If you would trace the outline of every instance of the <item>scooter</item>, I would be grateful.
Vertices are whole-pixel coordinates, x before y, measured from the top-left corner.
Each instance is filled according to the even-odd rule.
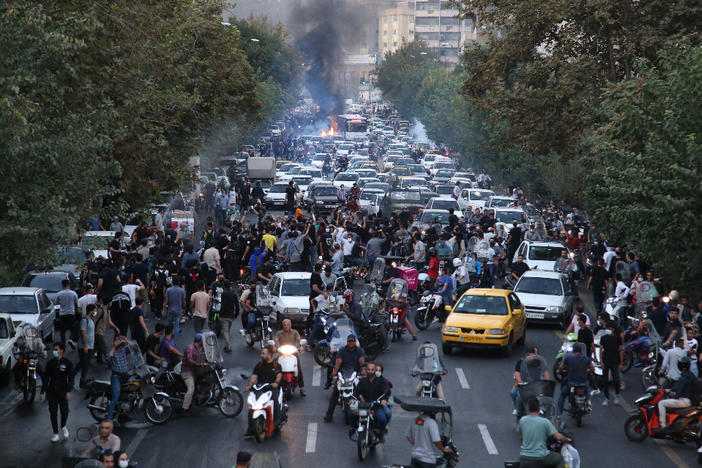
[[[297,356],[300,351],[294,345],[283,345],[278,348],[278,363],[282,372],[282,376],[281,387],[283,395],[283,401],[287,401],[291,399],[294,394],[295,389],[298,387],[298,363]],[[303,339],[299,341],[302,350],[307,345],[307,341]]]
[[[284,405],[282,399],[282,392],[278,392],[277,401],[274,398],[274,390],[270,383],[253,384],[247,399],[249,408],[248,417],[248,424],[249,428],[248,433],[254,437],[258,443],[271,438],[280,431],[283,425],[287,420],[287,405]],[[277,405],[280,413],[276,422],[275,413],[275,407]],[[242,375],[246,380],[247,376]]]
[[[658,402],[663,399],[665,394],[662,387],[655,385],[646,389],[646,393],[635,401],[637,408],[634,412],[625,422],[624,427],[625,434],[631,442],[642,442],[649,436],[659,439],[669,439],[680,443],[693,442],[698,449],[702,444],[702,407],[693,405],[685,408],[671,408],[667,410],[668,424],[668,431],[662,433],[653,431],[660,427],[660,422],[657,407]],[[702,452],[698,456],[698,462],[702,463]]]

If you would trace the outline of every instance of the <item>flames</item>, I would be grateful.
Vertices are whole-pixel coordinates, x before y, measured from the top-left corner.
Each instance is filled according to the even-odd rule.
[[[332,137],[338,133],[338,129],[336,119],[334,116],[330,115],[329,117],[328,115],[329,122],[330,120],[329,130],[322,130],[320,134],[320,136],[325,137]]]

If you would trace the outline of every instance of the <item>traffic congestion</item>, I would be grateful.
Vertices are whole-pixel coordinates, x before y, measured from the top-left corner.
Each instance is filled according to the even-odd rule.
[[[700,402],[698,337],[702,326],[701,306],[675,289],[675,278],[661,278],[642,252],[636,252],[598,229],[596,213],[536,195],[529,198],[519,183],[471,165],[471,158],[418,136],[417,127],[387,103],[347,102],[343,113],[319,121],[317,104],[308,98],[237,152],[214,161],[191,157],[196,179],[176,192],[164,192],[148,213],[90,219],[78,245],[66,247],[63,264],[47,269],[29,269],[21,282],[0,287],[1,444],[5,451],[0,466],[144,466],[342,466],[485,467],[690,466],[702,460],[702,409]]]

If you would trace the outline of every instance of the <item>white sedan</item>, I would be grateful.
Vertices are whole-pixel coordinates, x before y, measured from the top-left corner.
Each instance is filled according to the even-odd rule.
[[[464,216],[463,212],[459,206],[458,202],[454,198],[450,197],[441,196],[432,198],[427,202],[426,209],[430,210],[433,209],[449,210],[452,207],[454,211],[454,214],[459,218]]]

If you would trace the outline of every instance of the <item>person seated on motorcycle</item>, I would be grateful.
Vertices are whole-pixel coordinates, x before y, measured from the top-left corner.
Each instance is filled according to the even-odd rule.
[[[671,396],[672,398],[661,399],[658,403],[660,429],[654,429],[654,433],[666,432],[668,430],[667,425],[667,408],[684,408],[692,406],[693,403],[697,404],[699,400],[696,394],[695,383],[697,379],[690,370],[691,362],[689,357],[685,356],[677,362],[677,367],[680,373],[680,377],[672,389],[665,389],[665,393]]]
[[[249,288],[243,291],[240,298],[240,304],[242,312],[242,325],[245,330],[249,331],[249,313],[254,312],[255,314],[256,282],[253,280],[249,282]]]
[[[416,334],[415,334],[411,325],[408,318],[409,307],[406,297],[402,297],[398,299],[387,299],[385,305],[385,310],[388,311],[393,308],[398,308],[400,311],[399,323],[404,323],[405,326],[408,332],[412,337],[413,342],[417,340]]]
[[[535,462],[541,467],[565,468],[564,459],[560,453],[549,451],[546,444],[549,437],[553,437],[560,442],[571,443],[571,439],[558,432],[550,420],[540,416],[540,404],[537,397],[530,397],[527,402],[527,407],[528,415],[521,418],[518,424],[518,428],[521,443],[520,450],[520,461],[527,462]]]
[[[446,402],[441,381],[441,377],[438,377],[436,384],[436,393],[438,398]],[[411,373],[412,376],[416,376],[421,373],[421,369],[418,362],[416,361]],[[439,362],[442,369],[441,374],[442,376],[447,374],[447,369],[443,361],[439,355]],[[422,388],[422,383],[421,378],[416,387],[415,392],[415,396],[420,396]],[[422,344],[431,344],[431,341],[426,341]]]
[[[556,261],[554,265],[554,271],[562,273],[570,276],[573,271],[574,263],[569,257],[566,249],[562,249],[560,256]]]
[[[36,328],[32,325],[24,322],[19,328],[19,334],[13,346],[12,353],[16,361],[14,368],[15,384],[19,386],[26,369],[22,359],[29,356],[30,354],[35,353],[38,360],[37,370],[37,374],[41,378],[43,374],[43,368],[45,365],[47,354],[45,346]]]
[[[685,338],[683,331],[683,325],[679,317],[679,310],[673,306],[668,313],[668,321],[661,336],[663,340],[661,347],[666,349],[674,343],[674,341],[680,338]]]
[[[445,447],[442,442],[440,430],[438,424],[435,419],[435,412],[424,411],[415,419],[410,423],[404,435],[412,446],[411,455],[411,466],[419,468],[435,468],[437,458],[443,453],[451,453],[454,451],[449,447]]]
[[[382,371],[377,371],[374,361],[366,363],[366,376],[360,380],[354,392],[359,401],[366,403],[370,403],[379,399],[380,406],[375,408],[374,417],[375,426],[379,429],[379,439],[380,443],[384,443],[384,438],[387,425],[391,417],[391,410],[387,405],[387,401],[390,395],[387,383],[382,376]]]
[[[114,343],[108,355],[107,359],[112,371],[110,382],[111,382],[111,396],[107,418],[113,420],[114,411],[119,399],[121,392],[121,387],[128,377],[134,366],[134,359],[131,353],[130,343],[124,335],[118,335],[115,339]]]
[[[91,439],[89,446],[83,454],[84,457],[92,457],[97,452],[110,451],[112,452],[119,451],[121,447],[121,439],[113,433],[114,426],[112,420],[108,419],[103,419],[99,425],[99,434]]]
[[[437,294],[440,294],[442,297],[442,305],[453,305],[453,278],[449,275],[447,266],[446,267],[441,268],[441,275],[437,281]]]
[[[344,301],[341,308],[352,322],[357,333],[360,332],[361,327],[365,317],[360,303],[355,300],[354,293],[351,289],[348,289],[343,293]]]
[[[245,389],[248,393],[255,384],[270,384],[272,388],[272,397],[271,399],[274,403],[274,421],[277,422],[282,402],[280,394],[280,382],[282,378],[282,372],[280,367],[277,362],[273,359],[274,349],[271,345],[267,345],[261,349],[261,361],[254,367],[252,375],[249,378]]]
[[[440,258],[445,258],[453,254],[453,249],[443,235],[436,245],[436,249],[437,253]]]
[[[383,277],[383,279],[380,283],[384,286],[388,286],[392,280],[396,279],[401,278],[401,274],[399,270],[393,263],[393,261],[389,258],[385,258],[385,267]]]
[[[300,345],[301,337],[298,331],[292,328],[292,323],[290,319],[284,319],[282,322],[282,329],[275,333],[274,340],[277,348],[284,345],[292,345],[299,349]],[[306,396],[306,392],[304,388],[304,381],[302,368],[300,360],[300,352],[296,353],[298,376],[298,384],[301,396]]]
[[[684,348],[685,344],[685,340],[681,338],[675,340],[675,344],[673,348],[667,351],[664,356],[662,364],[659,371],[666,376],[673,383],[679,381],[681,374],[678,364],[683,358],[687,357],[687,353]]]
[[[432,247],[428,249],[428,256],[429,260],[428,263],[429,267],[427,273],[428,276],[434,280],[437,280],[439,276],[439,258],[436,248]]]
[[[551,376],[545,359],[538,354],[538,348],[535,346],[526,347],[525,358],[519,360],[516,365],[513,373],[514,379],[514,384],[510,392],[514,407],[512,415],[516,415],[523,414],[523,407],[521,399],[519,395],[519,384],[535,382],[543,380],[551,380]]]
[[[588,400],[587,405],[590,405],[588,388],[588,372],[594,372],[594,366],[590,358],[584,353],[586,346],[582,343],[575,343],[573,346],[573,351],[564,355],[558,368],[558,372],[567,371],[566,380],[562,387],[561,394],[558,401],[558,410],[561,415],[563,411],[565,401],[570,392],[571,388],[577,386],[585,386]]]
[[[268,284],[268,283],[276,272],[276,268],[272,265],[271,260],[271,255],[269,254],[263,257],[262,264],[260,268],[257,272],[257,279],[263,282],[263,284]]]
[[[190,411],[190,407],[195,389],[195,380],[197,375],[202,373],[202,369],[208,365],[205,357],[203,345],[203,334],[197,333],[194,337],[193,342],[186,349],[184,358],[181,367],[181,376],[187,388],[183,401],[182,409],[186,412]]]
[[[522,275],[526,271],[530,270],[529,266],[524,262],[524,255],[518,255],[517,262],[511,265],[511,271],[510,278],[516,285],[516,283]]]
[[[366,355],[363,349],[357,345],[357,337],[353,334],[347,335],[347,344],[336,353],[335,362],[331,374],[328,374],[328,380],[325,386],[325,390],[331,386],[331,378],[336,377],[340,370],[343,375],[348,375],[354,372],[360,372],[360,368],[364,364]],[[337,387],[334,385],[327,411],[324,418],[324,422],[331,422],[335,408],[338,402],[339,394]]]
[[[453,275],[455,280],[456,290],[456,299],[460,298],[464,292],[470,288],[470,276],[467,267],[464,263],[460,258],[453,258],[453,265],[455,269]]]

